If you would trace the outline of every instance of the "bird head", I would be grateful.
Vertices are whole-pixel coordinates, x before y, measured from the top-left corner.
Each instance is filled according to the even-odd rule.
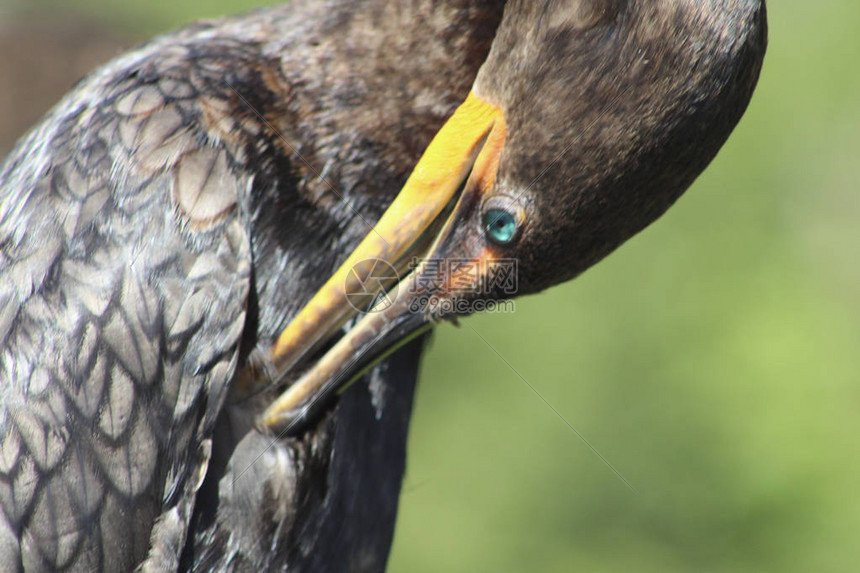
[[[713,159],[745,111],[757,81],[766,45],[766,21],[764,0],[508,0],[494,43],[467,99],[435,137],[399,195],[357,249],[289,325],[272,349],[272,365],[278,377],[290,371],[356,314],[356,296],[367,303],[384,290],[390,295],[374,306],[319,361],[310,366],[262,416],[261,425],[274,429],[298,427],[329,396],[403,341],[440,320],[469,313],[488,302],[533,293],[577,276],[664,213]],[[397,272],[376,276],[380,265],[368,263],[382,261]]]

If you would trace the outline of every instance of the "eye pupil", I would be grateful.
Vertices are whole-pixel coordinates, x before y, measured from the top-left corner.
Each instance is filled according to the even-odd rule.
[[[514,215],[502,209],[491,209],[484,214],[484,223],[485,231],[492,240],[500,244],[508,244],[515,238],[518,228],[517,222]]]

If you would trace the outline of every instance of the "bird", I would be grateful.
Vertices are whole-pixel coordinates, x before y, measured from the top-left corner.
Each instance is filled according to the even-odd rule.
[[[291,570],[342,570],[349,559],[378,570],[388,551],[404,462],[405,436],[417,355],[415,350],[378,371],[375,408],[367,392],[349,395],[319,430],[282,445],[248,469],[231,490],[232,499],[218,502],[219,484],[231,461],[243,459],[246,444],[234,445],[227,397],[232,371],[259,345],[264,347],[349,252],[398,191],[429,140],[465,96],[488,50],[502,12],[502,2],[453,0],[404,3],[339,1],[294,3],[220,21],[197,24],[155,40],[97,70],[73,90],[18,145],[0,169],[0,307],[0,403],[0,435],[4,460],[0,475],[0,562],[31,570],[118,570],[234,567],[237,571],[289,563]],[[276,552],[260,541],[275,515],[289,545]],[[279,507],[263,502],[270,482],[285,502]],[[232,509],[233,503],[259,503],[252,516]],[[354,522],[346,534],[336,534],[347,516]],[[367,478],[346,480],[348,465]]]
[[[758,79],[767,44],[765,0],[478,0],[327,0],[288,4],[218,21],[200,23],[157,39],[106,65],[83,80],[17,145],[0,169],[0,560],[16,570],[193,570],[384,571],[405,463],[405,439],[422,342],[434,324],[474,312],[478,303],[529,294],[578,276],[665,212],[714,158],[745,111]],[[438,261],[469,261],[438,276]],[[512,263],[517,285],[496,279]],[[381,275],[371,260],[396,272]]]

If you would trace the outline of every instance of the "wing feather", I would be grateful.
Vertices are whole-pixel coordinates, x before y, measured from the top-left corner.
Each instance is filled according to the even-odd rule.
[[[211,450],[210,433],[236,367],[250,285],[251,253],[247,207],[253,176],[245,164],[244,148],[257,126],[236,120],[233,97],[223,78],[242,84],[242,73],[252,74],[259,55],[252,45],[189,36],[154,42],[96,72],[70,93],[12,153],[0,173],[0,562],[36,569],[111,570],[158,567],[176,563]]]

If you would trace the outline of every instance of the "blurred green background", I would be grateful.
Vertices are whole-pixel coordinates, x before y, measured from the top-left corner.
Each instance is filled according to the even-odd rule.
[[[760,86],[744,120],[714,164],[667,216],[580,279],[539,296],[518,300],[516,314],[479,316],[439,329],[424,365],[411,434],[410,461],[390,570],[396,572],[548,571],[725,572],[854,572],[860,568],[860,261],[860,4],[854,0],[814,2],[770,2],[771,42]],[[192,19],[235,12],[263,2],[246,0],[136,2],[115,0],[0,0],[0,27],[7,29],[24,13],[48,13],[66,29],[81,16],[98,29],[113,28],[103,53]],[[475,332],[492,344],[639,492],[634,494],[496,355]],[[0,62],[17,57],[14,51],[1,51]]]

